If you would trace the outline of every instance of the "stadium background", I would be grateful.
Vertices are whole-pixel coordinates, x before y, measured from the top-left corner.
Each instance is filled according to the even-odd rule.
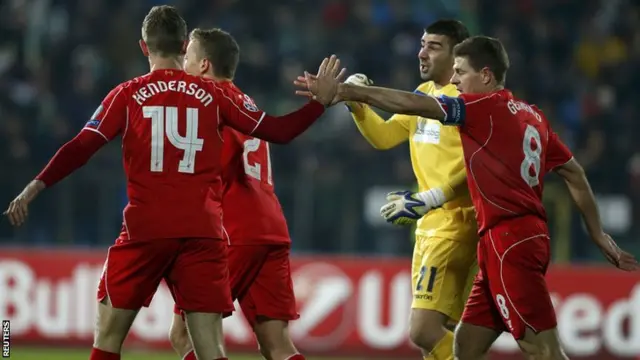
[[[62,0],[1,0],[0,11],[0,205],[7,204],[60,146],[81,128],[107,91],[122,80],[145,73],[149,67],[137,48],[141,20],[150,6],[167,3],[179,6],[190,26],[221,27],[235,35],[243,51],[236,82],[266,110],[282,115],[302,102],[294,96],[291,80],[305,69],[312,70],[326,54],[337,53],[351,71],[366,73],[380,85],[410,90],[419,83],[416,58],[423,26],[441,17],[457,17],[473,31],[501,38],[513,62],[507,82],[516,95],[540,106],[585,167],[598,197],[606,227],[622,245],[640,256],[640,127],[636,85],[640,80],[640,8],[637,1],[625,0],[296,0],[192,0],[188,1]],[[408,277],[411,232],[382,224],[378,210],[386,190],[413,187],[407,146],[382,153],[371,148],[357,132],[344,108],[333,108],[306,134],[288,146],[273,146],[274,181],[289,222],[296,256],[296,287],[303,317],[294,335],[307,352],[336,356],[417,356],[404,339],[409,297]],[[16,232],[0,220],[0,316],[12,321],[13,358],[82,358],[82,352],[35,352],[34,346],[90,346],[94,282],[100,272],[104,251],[117,233],[126,196],[118,145],[113,143],[76,174],[49,191],[33,205],[29,226]],[[561,335],[574,359],[604,359],[640,358],[640,277],[636,274],[620,274],[608,269],[586,236],[563,188],[551,178],[546,192],[552,225],[555,263],[549,278],[558,304]],[[138,324],[128,348],[166,349],[166,331],[170,314],[170,298],[162,291]],[[228,337],[231,348],[257,353],[242,319],[231,319]],[[516,358],[512,343],[505,339],[497,345],[496,359]],[[322,316],[311,319],[308,308],[324,306]],[[321,299],[338,299],[329,305]]]

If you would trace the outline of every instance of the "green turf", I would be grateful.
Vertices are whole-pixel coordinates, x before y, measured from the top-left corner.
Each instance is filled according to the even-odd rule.
[[[11,359],[22,360],[89,360],[89,350],[67,349],[31,348],[26,348],[11,348]],[[126,352],[122,357],[123,360],[179,360],[178,356],[170,352]],[[229,360],[262,360],[263,358],[257,355],[230,355]],[[330,360],[327,358],[307,358],[310,360]],[[341,360],[336,358],[331,358],[331,360]]]
[[[89,360],[89,350],[72,349],[23,348],[14,348],[11,353],[11,359],[22,360]],[[180,360],[176,354],[169,352],[126,352],[122,357],[123,360]],[[244,356],[233,356],[229,359],[238,360],[262,360],[260,356],[242,355]]]

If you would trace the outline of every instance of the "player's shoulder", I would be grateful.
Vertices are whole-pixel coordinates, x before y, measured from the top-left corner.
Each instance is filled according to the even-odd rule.
[[[547,120],[547,119],[544,112],[538,105],[534,104],[530,104],[526,103],[532,108],[532,110],[538,114],[545,120]]]
[[[432,81],[428,81],[420,84],[414,91],[414,93],[421,95],[430,95],[433,91],[435,89],[434,82]]]
[[[200,88],[208,90],[213,93],[214,87],[214,81],[201,76],[194,75],[188,74],[190,73],[182,72],[184,73],[180,76],[180,80],[188,83],[192,83],[197,85]]]
[[[452,97],[456,97],[460,95],[460,93],[457,89],[457,87],[453,84],[447,84],[440,89],[440,93],[447,96]]]
[[[495,91],[487,93],[463,93],[458,96],[463,99],[466,105],[486,106],[490,106],[507,103],[514,100],[513,96],[511,92],[507,90],[503,89],[504,90]]]
[[[223,96],[227,97],[238,107],[244,107],[247,111],[252,112],[257,112],[262,111],[256,104],[253,98],[248,95],[239,88],[234,82],[230,81],[221,81],[223,82],[218,82],[218,86],[220,86],[223,92]]]
[[[132,88],[141,87],[145,85],[149,82],[150,82],[153,74],[153,72],[151,72],[146,74],[135,77],[119,84],[120,88]]]
[[[537,105],[529,103],[525,100],[513,97],[507,101],[506,106],[510,112],[514,115],[522,114],[526,116],[526,114],[533,115],[536,120],[541,123],[548,127],[549,123],[547,118],[542,110]]]
[[[422,95],[431,95],[433,96],[444,95],[452,97],[455,97],[459,95],[459,93],[455,85],[451,84],[448,84],[440,88],[437,87],[434,81],[428,81],[419,85],[413,92]]]
[[[193,76],[200,82],[206,86],[213,88],[217,92],[227,94],[232,94],[241,92],[235,85],[232,81],[220,81],[208,78],[201,77],[197,76]]]
[[[105,97],[105,101],[112,101],[118,98],[131,92],[132,87],[137,85],[137,77],[120,83],[113,87]]]
[[[151,74],[153,73],[148,73],[143,75],[135,77],[120,83],[112,89],[112,93],[134,93],[144,86],[150,82]]]

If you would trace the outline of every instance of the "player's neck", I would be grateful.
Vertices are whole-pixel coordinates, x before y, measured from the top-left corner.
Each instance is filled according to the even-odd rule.
[[[443,84],[444,83],[434,81],[434,86],[436,90],[440,90],[442,88],[447,85],[449,85],[449,83],[447,82]]]
[[[228,78],[215,76],[215,75],[207,73],[208,74],[204,74],[203,77],[209,79],[213,80],[217,82],[232,82],[233,80]]]
[[[450,84],[450,80],[453,75],[453,73],[450,73],[445,76],[442,77],[442,79],[436,80],[434,80],[434,86],[436,90],[438,90]]]
[[[149,58],[150,70],[152,72],[158,70],[170,69],[175,70],[182,70],[182,62],[176,57],[170,57],[168,58],[151,56],[150,54]]]

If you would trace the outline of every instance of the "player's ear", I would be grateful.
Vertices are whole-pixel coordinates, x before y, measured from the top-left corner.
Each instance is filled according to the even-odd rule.
[[[483,84],[485,85],[489,85],[491,82],[493,78],[493,74],[491,70],[487,67],[484,67],[480,72],[482,79]]]
[[[144,56],[148,57],[149,55],[149,53],[147,45],[144,40],[140,39],[139,41],[139,45]]]
[[[211,63],[208,59],[204,58],[200,61],[200,70],[201,74],[205,74],[212,68],[212,64]]]

